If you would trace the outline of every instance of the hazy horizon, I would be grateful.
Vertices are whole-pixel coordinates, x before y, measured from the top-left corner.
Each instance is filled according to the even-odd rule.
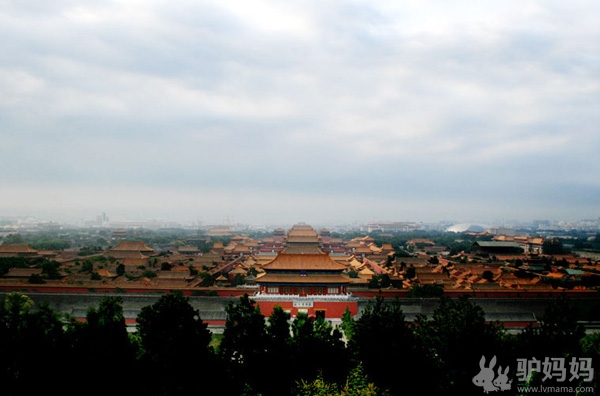
[[[48,3],[6,2],[0,5],[0,35],[6,47],[0,58],[0,215],[83,219],[105,212],[113,219],[147,220],[258,223],[345,223],[374,221],[471,222],[597,219],[600,215],[600,67],[600,2],[440,2],[394,3],[378,1],[338,2],[204,1],[171,3],[68,0]]]

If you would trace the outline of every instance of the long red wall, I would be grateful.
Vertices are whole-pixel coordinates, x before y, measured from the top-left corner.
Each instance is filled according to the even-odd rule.
[[[553,290],[500,290],[490,291],[456,290],[444,290],[444,296],[453,297],[464,295],[480,298],[517,298],[521,297],[532,298],[540,297],[541,298],[565,296],[583,298],[584,297],[600,298],[600,292],[593,290],[563,290],[559,289]],[[86,287],[67,285],[42,285],[25,284],[1,285],[0,289],[5,290],[68,293],[88,293],[92,292],[105,293],[113,293],[117,292],[130,293],[167,293],[173,290],[168,289],[137,287]],[[219,296],[226,297],[238,297],[245,294],[252,295],[255,291],[235,288],[183,288],[179,290],[186,296],[199,295],[207,295],[215,293]],[[350,290],[352,296],[372,298],[378,296],[408,298],[408,289],[392,289],[386,290],[370,289]]]
[[[517,298],[521,297],[532,298],[541,297],[539,298],[558,297],[566,295],[570,297],[580,297],[600,298],[600,292],[593,290],[562,290],[558,289],[554,290],[504,290],[485,291],[461,290],[444,290],[443,295],[449,297],[458,297],[463,295],[467,295],[471,297],[482,298]],[[391,297],[408,298],[408,290],[404,289],[400,290],[396,290],[392,289],[388,290],[366,289],[362,290],[351,290],[353,296],[372,298],[377,296],[386,297]]]

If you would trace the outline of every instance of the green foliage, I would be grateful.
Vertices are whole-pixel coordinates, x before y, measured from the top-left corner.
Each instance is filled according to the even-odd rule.
[[[23,257],[0,257],[0,276],[4,276],[8,272],[10,268],[25,268],[31,265],[31,260]]]
[[[59,375],[61,369],[68,369],[68,360],[63,359],[68,346],[64,339],[63,324],[56,313],[49,309],[46,304],[41,304],[37,310],[33,310],[33,301],[27,296],[18,292],[11,292],[0,299],[0,381],[3,395],[42,394],[47,385],[52,383]]]
[[[215,283],[217,277],[218,279],[219,274],[217,273],[211,275],[207,273],[206,272],[206,276],[201,276],[204,274],[202,273],[199,274],[202,279],[201,286],[205,287],[209,286],[213,286]]]
[[[206,324],[184,295],[179,290],[162,296],[154,304],[142,308],[137,319],[137,326],[141,351],[140,358],[143,371],[155,373],[164,378],[157,390],[153,380],[146,384],[145,391],[151,394],[200,394],[202,383],[196,380],[197,374],[201,372],[214,380],[218,379],[216,362],[213,357],[213,350],[209,347],[211,336]],[[189,365],[192,356],[194,363]],[[145,392],[139,391],[135,393],[141,394]]]
[[[493,272],[489,270],[484,270],[482,274],[482,278],[492,283],[494,276]]]
[[[346,383],[339,396],[385,396],[389,395],[389,392],[385,390],[380,390],[375,384],[368,381],[368,378],[364,371],[362,364],[358,364],[355,368],[351,370],[346,381]]]
[[[230,301],[225,309],[227,316],[223,337],[219,350],[220,355],[227,364],[233,376],[240,378],[241,382],[255,388],[261,385],[260,362],[265,362],[268,342],[268,336],[265,326],[265,318],[256,305],[245,293],[236,303]]]
[[[101,246],[85,246],[78,251],[77,255],[80,256],[90,256],[96,254],[102,253],[105,249]],[[98,257],[102,257],[104,256],[100,256]]]
[[[118,276],[123,276],[125,273],[125,268],[124,264],[120,263],[119,263],[116,268],[116,272]]]
[[[54,232],[39,232],[38,233],[18,234],[13,234],[6,236],[3,240],[3,244],[7,245],[12,244],[16,245],[25,244],[36,250],[49,250],[58,251],[68,249],[71,245],[71,241],[65,238],[57,236]]]
[[[561,241],[557,238],[549,238],[544,240],[542,247],[542,253],[548,255],[561,254],[565,253],[565,250]]]
[[[413,279],[416,275],[416,270],[415,268],[411,263],[406,269],[405,277],[408,279]]]
[[[442,296],[444,291],[443,285],[433,284],[428,284],[422,285],[418,284],[414,284],[408,292],[407,296],[411,298],[438,298]]]
[[[341,327],[344,334],[347,340],[347,341],[351,341],[353,338],[355,330],[355,322],[353,317],[352,317],[350,309],[347,306],[341,318]]]
[[[46,283],[40,274],[33,274],[29,276],[27,283],[32,284],[44,284]]]
[[[50,279],[58,279],[61,277],[58,271],[59,266],[60,268],[60,264],[56,261],[52,260],[53,261],[47,261],[45,262],[41,265],[42,269],[42,273]]]
[[[248,295],[244,294],[239,300],[237,304],[229,302],[226,309],[227,318],[224,331],[224,337],[221,344],[221,353],[226,359],[241,365],[250,365],[252,361],[263,353],[266,345],[267,335],[265,328],[265,319],[254,301],[250,299]]]
[[[9,234],[3,238],[3,244],[6,245],[17,245],[24,244],[24,240],[22,235],[20,234]]]
[[[284,349],[289,346],[291,342],[290,327],[289,323],[290,315],[283,310],[281,306],[277,305],[273,310],[268,319],[267,332],[271,343],[275,349]]]
[[[86,273],[90,273],[93,272],[94,268],[93,262],[89,260],[85,260],[82,264],[82,266],[80,270],[80,272]]]
[[[194,290],[192,293],[193,296],[218,296],[218,292],[214,290],[207,290],[209,291],[203,290]]]
[[[232,284],[233,287],[245,284],[246,279],[244,275],[240,274],[236,274],[233,279]]]
[[[391,285],[391,280],[389,275],[387,274],[379,274],[372,277],[369,282],[368,285],[369,288],[389,288]]]
[[[334,328],[331,323],[322,318],[311,318],[305,313],[299,313],[293,321],[291,326],[292,334],[292,359],[298,366],[296,373],[297,378],[311,379],[316,378],[319,373],[327,380],[335,382],[341,382],[349,369],[349,355],[342,338],[342,333],[339,328]]]
[[[441,298],[431,317],[419,316],[415,322],[407,323],[399,299],[377,298],[364,308],[359,318],[353,320],[348,309],[344,314],[340,328],[323,319],[300,314],[293,319],[280,306],[276,307],[266,321],[256,304],[248,295],[228,304],[226,328],[222,335],[212,335],[198,312],[180,291],[161,295],[154,304],[142,308],[137,319],[137,334],[128,334],[120,297],[104,297],[97,307],[89,307],[84,323],[69,317],[62,318],[45,304],[36,307],[32,299],[23,293],[12,292],[0,297],[0,381],[3,395],[53,393],[80,394],[82,388],[93,394],[120,394],[173,395],[204,394],[280,396],[285,395],[358,395],[425,394],[448,395],[482,393],[471,382],[481,356],[496,356],[500,362],[514,362],[516,358],[572,356],[600,360],[600,335],[586,334],[577,323],[578,307],[565,296],[549,306],[538,325],[515,335],[507,334],[501,325],[486,322],[483,310],[467,298]],[[145,379],[151,372],[152,380],[119,381],[119,389],[115,391],[115,381],[98,380],[99,375]],[[531,385],[541,383],[543,376],[534,376]],[[59,379],[69,374],[69,386]],[[593,382],[578,384],[598,386],[596,377]],[[349,342],[342,341],[342,330]],[[426,381],[415,380],[426,374]]]
[[[33,305],[33,302],[30,297],[20,292],[10,292],[3,299],[0,306],[0,314],[3,318],[5,323],[10,327],[16,328],[21,325],[22,318],[29,312]]]
[[[442,297],[431,318],[427,318],[421,315],[418,316],[414,330],[416,341],[420,349],[419,355],[425,359],[424,363],[429,373],[427,384],[430,392],[441,394],[463,394],[472,390],[472,370],[473,362],[478,362],[482,354],[486,356],[501,355],[505,352],[503,345],[503,327],[493,323],[486,323],[484,312],[480,306],[473,303],[465,296],[453,299],[446,297]]]
[[[339,386],[338,384],[325,381],[321,373],[313,381],[299,380],[294,391],[294,396],[389,396],[389,392],[378,388],[374,383],[369,382],[367,377],[364,373],[363,367],[359,364],[358,366],[351,370],[343,386]]]
[[[154,278],[158,275],[157,274],[155,271],[150,270],[146,270],[142,272],[141,276],[144,277],[150,278]]]
[[[376,297],[374,304],[371,303],[364,308],[359,319],[355,321],[354,333],[348,345],[356,363],[362,362],[366,373],[379,385],[395,393],[401,387],[405,390],[409,390],[414,383],[398,381],[399,372],[411,378],[417,375],[415,371],[417,356],[413,334],[406,322],[399,299],[388,301],[381,297]],[[394,357],[393,364],[390,364],[390,357]],[[401,356],[401,359],[394,359]]]
[[[296,376],[296,372],[288,369],[296,363],[293,354],[293,349],[292,338],[290,332],[290,315],[279,306],[275,306],[267,322],[267,349],[263,369],[270,374],[270,380],[262,383],[259,390],[266,395],[274,395],[287,394],[292,387]]]
[[[529,328],[519,335],[520,347],[523,354],[534,356],[543,352],[548,355],[557,356],[564,356],[580,352],[580,341],[585,335],[584,329],[578,321],[578,309],[568,297],[564,296],[557,299],[547,306],[543,315],[539,321],[538,326]]]
[[[587,334],[582,337],[579,341],[581,350],[584,354],[588,356],[593,355],[600,355],[600,333],[593,333],[591,334]]]
[[[327,383],[320,374],[315,380],[309,381],[301,380],[298,384],[294,394],[296,396],[332,396],[339,395],[338,385],[336,384]]]

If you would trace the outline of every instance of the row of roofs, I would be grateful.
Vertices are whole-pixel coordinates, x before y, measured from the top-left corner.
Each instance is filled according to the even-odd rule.
[[[139,278],[140,282],[147,286],[185,286],[198,285],[201,281],[194,272],[206,272],[217,277],[220,284],[225,285],[239,275],[244,277],[249,285],[265,274],[263,266],[273,261],[278,254],[286,249],[290,252],[318,252],[328,254],[332,259],[345,267],[346,274],[355,274],[351,279],[351,286],[366,286],[373,277],[387,274],[391,279],[400,282],[405,289],[417,284],[438,284],[452,289],[549,287],[549,283],[541,280],[553,279],[557,280],[581,277],[596,274],[597,265],[568,255],[560,257],[562,268],[546,268],[529,259],[517,270],[530,272],[534,276],[520,277],[515,275],[516,269],[505,264],[519,256],[509,250],[502,256],[502,249],[496,251],[495,263],[477,262],[475,256],[462,253],[456,257],[439,256],[439,265],[429,264],[430,255],[420,253],[413,257],[395,257],[392,244],[376,245],[372,237],[368,236],[355,238],[349,241],[318,235],[311,227],[295,227],[286,235],[255,240],[245,235],[234,235],[226,246],[216,241],[209,253],[201,253],[196,246],[182,246],[172,249],[166,254],[157,251],[143,242],[122,241],[116,246],[105,251],[102,255],[111,259],[111,264],[96,271],[104,281],[129,282],[126,278],[116,276],[116,265],[124,264],[129,274],[141,273],[142,269],[151,267],[158,275],[154,278]],[[477,242],[478,248],[511,248],[543,245],[543,238],[513,237],[498,236],[493,241]],[[0,245],[0,256],[12,256],[35,257],[41,253],[25,245]],[[64,253],[55,257],[65,268],[86,258]],[[406,243],[417,247],[434,246],[434,242],[428,239],[414,239]],[[85,275],[71,274],[64,282],[85,282]],[[7,277],[24,276],[26,271],[15,269]],[[160,270],[161,265],[167,263],[169,270]],[[492,276],[482,276],[485,271],[490,271]],[[390,265],[390,257],[396,260]],[[466,263],[457,263],[461,259]]]
[[[26,257],[33,258],[38,257],[43,258],[45,257],[50,258],[54,257],[58,254],[53,251],[40,250],[32,249],[29,245],[25,244],[11,244],[7,245],[0,245],[0,257]]]

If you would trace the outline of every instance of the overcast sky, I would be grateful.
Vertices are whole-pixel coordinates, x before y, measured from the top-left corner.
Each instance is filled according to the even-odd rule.
[[[112,219],[155,219],[181,221],[264,223],[282,222],[341,223],[376,221],[434,222],[440,220],[485,222],[542,219],[574,220],[600,217],[600,1],[585,1],[201,1],[20,1],[0,1],[0,188],[0,216],[31,215],[52,219],[64,217],[93,218],[104,211]]]

